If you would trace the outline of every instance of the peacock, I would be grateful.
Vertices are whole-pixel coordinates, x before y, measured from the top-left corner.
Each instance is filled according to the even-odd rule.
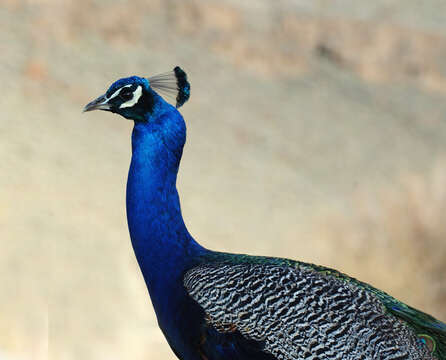
[[[178,109],[190,98],[190,85],[185,72],[178,65],[172,71],[147,78],[135,76],[120,79],[113,83],[104,94],[85,106],[84,111],[101,110],[112,112],[134,121],[132,136],[132,155],[126,190],[127,221],[132,245],[150,295],[160,328],[175,355],[181,360],[275,360],[320,359],[429,359],[446,360],[446,325],[427,314],[408,306],[382,291],[333,269],[288,259],[225,253],[208,250],[195,241],[186,228],[182,215],[176,181],[186,137],[186,125]]]

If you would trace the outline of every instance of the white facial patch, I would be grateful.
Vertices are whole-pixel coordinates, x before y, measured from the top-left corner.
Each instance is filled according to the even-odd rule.
[[[129,84],[127,85],[126,85],[122,87],[117,90],[108,98],[107,97],[107,101],[110,100],[115,97],[118,96],[118,95],[123,88],[130,87],[133,85]]]
[[[133,93],[133,95],[132,99],[131,99],[126,102],[121,104],[119,108],[122,108],[131,107],[137,103],[142,94],[142,87],[139,85],[135,90]],[[114,93],[112,96],[113,97]]]

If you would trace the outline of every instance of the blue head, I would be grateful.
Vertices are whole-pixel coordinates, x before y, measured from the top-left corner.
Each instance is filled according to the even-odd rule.
[[[180,68],[176,66],[173,71],[163,74],[154,76],[149,78],[145,78],[134,76],[118,80],[111,85],[105,94],[94,100],[85,106],[84,111],[101,110],[108,111],[119,114],[126,118],[139,122],[144,122],[162,100],[155,90],[169,97],[175,96],[176,100],[176,106],[177,108],[184,104],[188,99],[190,95],[190,85],[187,80],[187,74]]]
[[[178,193],[176,189],[176,179],[186,137],[186,128],[183,118],[177,109],[162,98],[158,93],[175,98],[177,108],[189,99],[190,89],[186,74],[177,66],[172,72],[146,78],[134,76],[121,79],[113,83],[105,94],[86,105],[84,111],[101,110],[112,112],[135,121],[132,136],[132,158],[128,176],[126,201],[128,224],[134,250],[155,304],[165,304],[166,295],[163,288],[164,278],[174,278],[183,268],[179,265],[186,257],[184,253],[186,248],[201,252],[201,247],[195,243],[186,228],[181,213]],[[165,259],[171,259],[170,263]]]

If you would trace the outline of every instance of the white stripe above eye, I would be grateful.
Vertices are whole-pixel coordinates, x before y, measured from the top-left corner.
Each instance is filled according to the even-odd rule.
[[[133,95],[132,99],[128,100],[127,102],[123,103],[118,107],[121,108],[131,107],[137,103],[142,94],[142,87],[139,85],[135,90],[133,93]]]
[[[132,84],[128,84],[128,85],[123,86],[115,91],[106,101],[108,101],[117,96],[118,96],[118,95],[123,88],[130,87],[132,86]]]

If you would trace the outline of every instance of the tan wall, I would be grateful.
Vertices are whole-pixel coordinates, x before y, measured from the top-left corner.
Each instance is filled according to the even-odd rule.
[[[106,113],[81,114],[82,107],[120,77],[130,75],[153,75],[180,65],[188,72],[192,85],[191,101],[181,108],[189,129],[179,181],[184,217],[192,233],[204,245],[212,249],[288,257],[334,267],[384,290],[413,306],[446,320],[446,241],[445,237],[446,181],[446,7],[444,1],[387,1],[361,2],[249,1],[142,1],[5,0],[0,2],[0,112],[0,359],[148,359],[174,359],[158,327],[130,245],[125,217],[125,182],[129,162],[131,122]]]

